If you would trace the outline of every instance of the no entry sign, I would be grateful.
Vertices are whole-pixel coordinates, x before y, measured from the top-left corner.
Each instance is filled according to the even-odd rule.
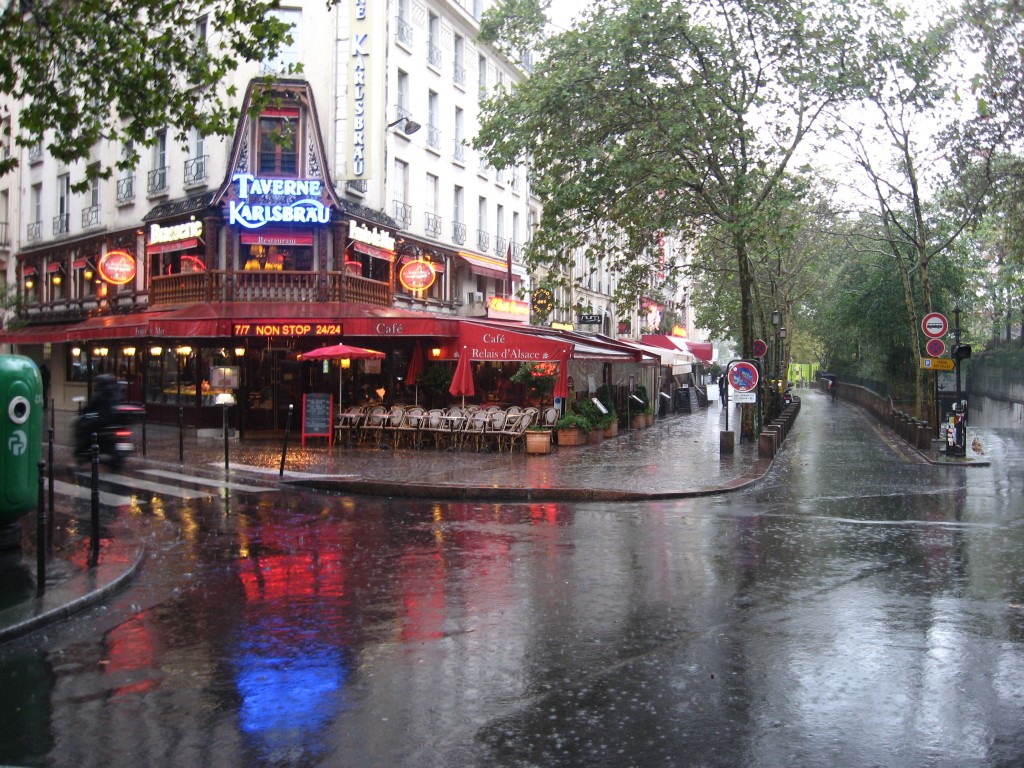
[[[729,382],[734,390],[738,392],[750,392],[754,390],[757,385],[759,378],[757,367],[750,363],[742,361],[734,363],[730,368],[728,375]]]
[[[939,338],[945,335],[948,330],[948,320],[943,314],[936,312],[926,314],[922,321],[922,329],[926,336],[933,339]]]
[[[756,339],[753,343],[753,353],[755,357],[764,357],[767,352],[767,345],[765,341],[760,339]]]

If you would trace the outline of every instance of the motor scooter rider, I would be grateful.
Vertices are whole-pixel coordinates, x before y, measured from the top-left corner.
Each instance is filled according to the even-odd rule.
[[[102,432],[115,424],[115,407],[120,401],[120,391],[115,377],[109,374],[101,374],[95,378],[92,394],[83,409],[76,425],[77,451],[79,455],[84,455],[89,449],[92,439],[91,434],[96,431],[101,438]]]

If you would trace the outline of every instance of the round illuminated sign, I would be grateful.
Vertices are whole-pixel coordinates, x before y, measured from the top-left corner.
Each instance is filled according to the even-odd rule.
[[[129,253],[122,251],[107,251],[100,259],[97,265],[98,272],[103,279],[112,284],[121,285],[128,283],[136,276],[136,261]]]
[[[399,281],[408,291],[418,291],[425,290],[433,284],[436,278],[436,272],[434,266],[429,262],[422,260],[406,262],[399,271]]]
[[[540,287],[533,290],[532,295],[532,308],[534,313],[541,318],[546,317],[552,310],[554,305],[552,293],[548,288]]]

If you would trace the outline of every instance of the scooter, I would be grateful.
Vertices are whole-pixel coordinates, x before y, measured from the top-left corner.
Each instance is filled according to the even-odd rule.
[[[787,387],[783,394],[783,406],[790,406],[793,402],[793,396],[792,387]]]
[[[100,459],[112,469],[119,469],[126,458],[134,452],[134,435],[131,424],[141,419],[143,412],[143,407],[125,404],[118,404],[111,407],[111,417],[105,421],[96,411],[83,411],[75,422],[75,457],[81,464],[92,459],[92,435],[96,433]]]

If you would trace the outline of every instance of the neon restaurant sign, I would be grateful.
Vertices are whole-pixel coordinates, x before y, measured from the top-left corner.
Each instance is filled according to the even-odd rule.
[[[237,184],[238,199],[230,199],[227,215],[229,225],[237,224],[249,229],[257,229],[269,223],[328,224],[331,218],[331,207],[320,200],[324,190],[322,181],[307,179],[277,179],[261,178],[245,173],[239,173],[232,176],[232,181]]]

